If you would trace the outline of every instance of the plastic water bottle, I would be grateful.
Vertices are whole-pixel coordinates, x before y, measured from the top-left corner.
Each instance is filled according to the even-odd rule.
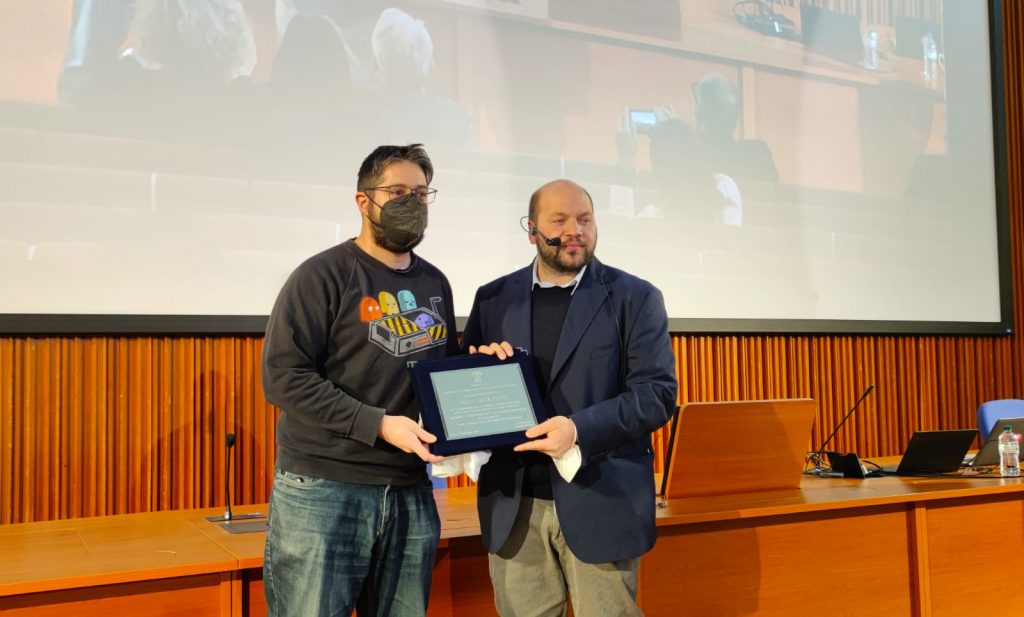
[[[1017,435],[1013,433],[1011,426],[1005,426],[998,440],[1000,456],[1000,472],[1003,477],[1020,477],[1019,454],[1020,448]]]
[[[923,56],[923,73],[924,79],[930,86],[934,87],[937,81],[939,65],[938,60],[939,55],[937,45],[935,40],[930,32],[921,37]]]
[[[863,34],[862,40],[864,52],[863,63],[864,68],[876,71],[879,67],[879,33],[869,26]]]

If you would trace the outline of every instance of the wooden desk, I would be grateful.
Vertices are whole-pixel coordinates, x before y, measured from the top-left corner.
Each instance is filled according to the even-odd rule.
[[[1024,553],[1024,479],[888,478],[861,480],[805,478],[799,490],[672,500],[658,512],[658,544],[641,562],[639,602],[648,617],[691,615],[980,615],[1024,604],[1024,586],[1004,584],[995,567],[1002,555]],[[230,535],[202,517],[221,513],[216,509],[0,526],[0,607],[15,615],[107,614],[126,609],[137,615],[263,615],[262,564],[264,534]],[[475,511],[475,488],[436,491],[442,519],[442,540],[434,576],[430,616],[493,616],[492,594]]]
[[[655,549],[641,561],[641,595],[646,615],[805,615],[828,614],[871,615],[978,615],[998,612],[1004,605],[1024,602],[1024,588],[1009,589],[995,577],[963,576],[970,571],[993,566],[1001,554],[1024,550],[1024,487],[1019,480],[981,479],[928,479],[891,477],[862,480],[806,478],[801,490],[671,501],[659,514],[659,538]]]
[[[153,615],[179,615],[191,617],[229,614],[231,606],[230,585],[239,561],[186,520],[187,512],[161,512],[0,526],[0,611],[7,615],[49,615],[130,614],[134,617]]]

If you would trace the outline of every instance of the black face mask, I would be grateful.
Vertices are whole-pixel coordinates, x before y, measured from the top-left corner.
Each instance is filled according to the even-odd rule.
[[[406,195],[389,201],[382,206],[378,206],[381,210],[379,224],[370,219],[374,227],[374,235],[378,245],[387,250],[398,253],[403,253],[411,250],[422,241],[427,224],[427,207],[421,203],[413,191]]]

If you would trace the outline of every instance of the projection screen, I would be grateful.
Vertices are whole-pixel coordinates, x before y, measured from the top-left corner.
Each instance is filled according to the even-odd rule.
[[[424,142],[436,168],[428,234],[417,253],[442,268],[453,284],[457,315],[467,316],[477,286],[529,264],[535,253],[520,225],[533,189],[554,178],[575,179],[592,194],[599,232],[597,258],[651,281],[663,291],[674,332],[795,332],[1006,333],[1012,323],[1005,186],[999,2],[839,0],[420,0],[404,2],[301,0],[36,0],[0,7],[0,332],[259,332],[284,279],[303,259],[358,234],[361,220],[354,201],[357,165],[378,144]]]

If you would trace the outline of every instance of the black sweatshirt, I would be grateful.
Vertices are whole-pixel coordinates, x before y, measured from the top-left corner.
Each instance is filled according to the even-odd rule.
[[[414,454],[406,454],[377,437],[384,414],[401,415],[419,421],[419,410],[413,396],[407,362],[458,353],[451,289],[447,278],[435,267],[414,254],[408,270],[394,270],[367,254],[351,240],[309,258],[292,273],[280,292],[269,320],[264,343],[262,377],[266,399],[283,410],[277,425],[277,469],[348,483],[409,485],[425,479],[425,464]]]

